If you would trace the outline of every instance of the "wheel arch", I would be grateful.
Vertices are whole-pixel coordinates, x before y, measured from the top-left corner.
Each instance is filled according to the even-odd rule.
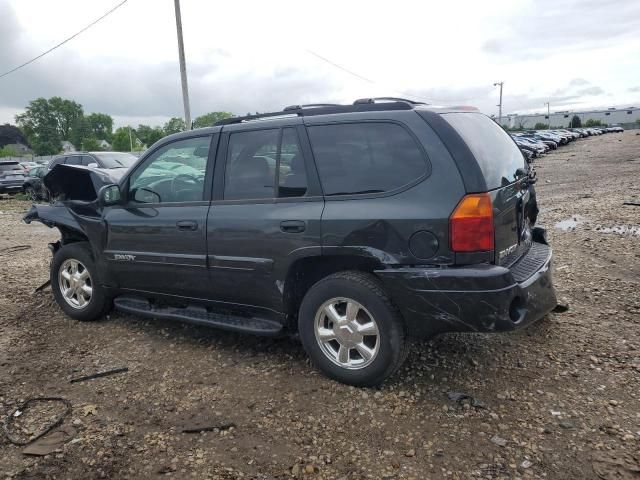
[[[374,258],[357,255],[345,254],[347,255],[324,255],[299,258],[290,265],[286,275],[283,291],[283,306],[288,319],[289,327],[295,328],[297,324],[295,320],[302,300],[307,291],[316,283],[323,278],[338,272],[353,270],[374,274],[375,270],[384,268],[382,264]]]

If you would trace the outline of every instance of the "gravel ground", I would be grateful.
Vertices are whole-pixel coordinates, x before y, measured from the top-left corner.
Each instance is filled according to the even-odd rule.
[[[49,257],[47,243],[57,238],[57,232],[40,224],[26,225],[20,221],[28,203],[13,199],[0,201],[0,269],[4,286],[0,294],[0,416],[4,417],[23,401],[33,396],[62,396],[74,406],[62,425],[73,439],[48,456],[28,456],[0,435],[0,478],[215,478],[414,479],[469,478],[640,479],[640,208],[621,205],[628,198],[640,199],[640,136],[632,131],[583,139],[537,160],[540,223],[548,227],[555,254],[555,280],[559,296],[570,305],[569,312],[552,314],[527,329],[507,334],[450,334],[416,345],[402,370],[379,390],[347,387],[324,378],[311,368],[299,343],[288,339],[263,339],[163,321],[151,321],[116,313],[100,322],[82,324],[65,317],[55,305],[50,292],[32,293],[47,277]],[[16,419],[27,433],[39,430],[41,421],[65,409],[63,405],[46,405]],[[69,383],[69,379],[116,367],[129,367],[127,372],[85,382]],[[482,405],[449,400],[448,392],[472,394]],[[221,427],[209,432],[190,434],[181,430],[201,426]]]

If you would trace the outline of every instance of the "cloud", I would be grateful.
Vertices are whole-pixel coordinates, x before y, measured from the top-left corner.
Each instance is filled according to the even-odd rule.
[[[619,2],[615,9],[600,0],[546,0],[498,4],[460,0],[465,6],[415,4],[415,17],[429,15],[429,28],[413,29],[386,20],[385,15],[372,15],[370,22],[356,22],[361,8],[348,2],[327,0],[306,25],[304,40],[291,42],[291,33],[281,29],[264,30],[266,24],[293,25],[304,12],[297,2],[284,0],[277,9],[255,0],[214,5],[209,2],[185,2],[183,13],[192,116],[225,109],[236,114],[276,110],[291,104],[326,102],[342,103],[369,96],[407,96],[434,104],[472,104],[486,113],[497,113],[498,89],[492,82],[505,80],[503,112],[540,109],[547,100],[554,106],[574,106],[602,99],[612,103],[635,102],[639,72],[640,44],[640,2]],[[58,95],[81,103],[86,111],[112,114],[117,123],[158,123],[183,114],[172,5],[161,1],[153,10],[142,2],[129,2],[122,9],[61,48],[0,81],[0,123],[13,120],[13,115],[35,98]],[[6,70],[40,53],[102,13],[97,1],[67,0],[64,8],[35,0],[0,0],[0,16],[4,23],[0,33],[0,63]],[[209,18],[235,18],[249,7],[254,14],[240,25],[224,21],[212,32]],[[312,48],[346,69],[373,80],[369,83],[305,52]],[[394,12],[387,3],[371,0],[371,12]],[[330,25],[334,34],[326,37],[326,25]],[[436,47],[442,38],[447,38],[446,46]],[[331,12],[340,6],[339,19]],[[457,31],[450,30],[455,19]],[[606,94],[598,85],[607,85]]]
[[[585,96],[590,95],[595,96],[599,95],[603,95],[605,92],[601,87],[595,86],[577,90],[577,94]]]
[[[590,82],[582,78],[574,78],[569,82],[569,86],[577,86],[588,85]]]

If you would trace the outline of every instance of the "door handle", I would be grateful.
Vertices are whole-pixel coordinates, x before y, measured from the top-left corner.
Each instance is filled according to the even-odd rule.
[[[288,220],[280,222],[280,228],[282,232],[287,233],[300,233],[305,231],[306,225],[304,221],[294,220]]]
[[[197,230],[198,224],[196,221],[190,221],[182,220],[184,221],[180,221],[176,222],[176,225],[179,230],[186,230],[193,231]]]

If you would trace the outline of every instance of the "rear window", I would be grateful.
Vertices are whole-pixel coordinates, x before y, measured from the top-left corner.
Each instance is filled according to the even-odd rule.
[[[21,170],[21,168],[17,162],[15,163],[10,163],[6,162],[4,163],[0,163],[0,171],[6,171]]]
[[[324,193],[328,196],[387,192],[404,186],[424,176],[429,169],[423,152],[408,132],[398,124],[379,122],[365,122],[314,126],[307,127]]]
[[[485,178],[488,190],[492,190],[511,183],[517,179],[520,172],[516,173],[518,169],[526,169],[526,164],[521,151],[505,131],[493,121],[481,113],[448,113],[442,115],[458,132],[470,149],[477,161]]]

